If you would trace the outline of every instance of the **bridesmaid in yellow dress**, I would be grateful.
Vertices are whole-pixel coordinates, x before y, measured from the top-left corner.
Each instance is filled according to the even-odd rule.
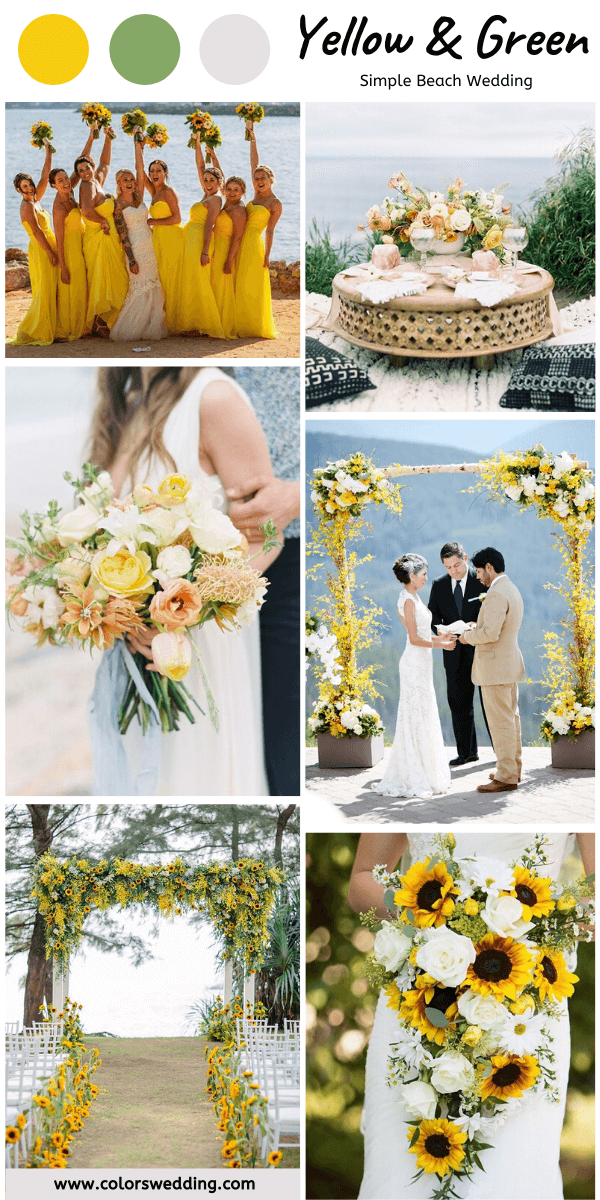
[[[224,336],[230,340],[236,337],[235,283],[236,257],[240,247],[247,219],[246,209],[241,201],[246,189],[246,182],[240,176],[230,176],[224,186],[225,203],[216,218],[214,230],[214,252],[211,257],[211,285],[223,327]],[[209,154],[213,165],[223,178],[222,169],[214,149],[207,147],[207,158]],[[199,154],[202,160],[201,148]]]
[[[184,246],[184,231],[182,226],[179,202],[176,192],[168,183],[168,166],[163,160],[155,160],[149,164],[148,171],[145,175],[145,185],[151,196],[148,224],[152,231],[154,247],[165,304],[165,320],[169,332],[181,332],[183,328],[180,317]]]
[[[84,222],[83,251],[86,264],[88,291],[86,326],[93,334],[107,338],[127,295],[128,281],[124,252],[114,222],[114,198],[103,190],[110,166],[113,129],[106,129],[104,145],[98,167],[89,155],[83,153],[75,160],[74,171],[80,183],[80,208]]]
[[[196,333],[214,338],[224,338],[224,332],[211,281],[211,270],[215,252],[214,228],[221,209],[222,199],[219,193],[223,183],[223,175],[219,168],[205,164],[200,142],[197,135],[195,150],[198,177],[203,189],[202,200],[191,206],[189,220],[184,229],[185,241],[180,316],[182,330],[189,334]]]
[[[56,333],[57,340],[72,341],[81,338],[86,331],[87,293],[87,278],[83,247],[84,222],[72,191],[71,178],[64,169],[54,168],[49,175],[50,186],[57,191],[53,207],[53,222],[56,240],[59,266]]]
[[[51,161],[50,143],[45,139],[46,152],[44,165],[40,180],[37,186],[29,174],[19,172],[14,179],[14,185],[21,198],[20,213],[22,223],[29,237],[28,256],[32,295],[31,303],[25,316],[19,325],[15,338],[10,340],[9,345],[49,345],[54,341],[56,330],[56,299],[58,258],[55,238],[51,229],[49,216],[42,208],[40,202],[46,190],[50,173]]]
[[[241,337],[259,336],[265,338],[274,338],[278,336],[273,317],[269,269],[274,230],[282,214],[282,204],[272,191],[275,178],[272,169],[260,164],[253,126],[248,122],[248,130],[250,141],[250,159],[254,192],[253,200],[246,205],[248,218],[238,258],[235,286],[237,334]],[[262,232],[266,231],[263,245]]]

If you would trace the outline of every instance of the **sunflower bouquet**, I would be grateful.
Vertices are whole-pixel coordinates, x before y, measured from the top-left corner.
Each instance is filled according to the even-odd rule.
[[[500,261],[504,258],[502,239],[504,230],[511,222],[509,206],[503,206],[502,185],[489,191],[467,189],[463,180],[458,178],[443,192],[429,191],[419,186],[413,186],[402,172],[396,172],[388,182],[389,187],[399,193],[398,197],[386,197],[381,206],[373,205],[366,214],[367,225],[359,224],[358,229],[363,232],[367,228],[376,235],[376,241],[399,246],[407,255],[410,251],[410,234],[419,227],[432,228],[437,241],[457,244],[456,249],[493,250]]]
[[[139,126],[143,134],[148,124],[147,117],[143,111],[138,109],[134,109],[124,114],[121,119],[121,125],[124,132],[129,136],[133,136],[135,128]],[[136,139],[143,141],[143,137],[139,133],[135,134]]]
[[[190,128],[191,135],[188,142],[188,148],[194,148],[196,144],[196,140],[199,134],[201,144],[206,140],[205,136],[208,131],[214,128],[214,122],[211,114],[198,108],[192,113],[185,117],[185,122]]]
[[[43,514],[22,514],[22,536],[7,543],[14,554],[9,570],[19,580],[8,589],[7,614],[36,639],[37,645],[74,645],[91,651],[121,649],[129,678],[118,710],[118,728],[124,734],[135,715],[145,733],[158,713],[164,733],[177,729],[182,715],[194,723],[193,704],[199,707],[183,683],[195,657],[206,688],[213,722],[218,725],[218,716],[192,632],[213,619],[222,632],[236,631],[254,620],[265,598],[267,583],[246,555],[247,543],[224,512],[213,506],[211,482],[192,482],[184,475],[170,474],[155,488],[141,483],[124,499],[116,499],[109,474],[85,463],[81,480],[64,474],[75,490],[78,502],[73,511],[62,513],[54,500]],[[147,671],[148,660],[140,651],[132,656],[122,646],[127,635],[144,639],[148,634],[154,671]],[[265,552],[276,545],[274,525],[263,526]]]
[[[45,149],[45,138],[51,143],[53,136],[53,131],[48,123],[41,121],[37,121],[32,125],[31,132],[31,145],[40,149]],[[55,149],[53,145],[49,145],[50,153],[55,153]]]
[[[169,140],[168,132],[165,126],[157,123],[150,123],[145,130],[144,144],[153,149],[161,149]]]
[[[250,127],[256,123],[260,123],[263,119],[265,114],[263,105],[255,103],[240,104],[236,108],[236,113],[241,119],[245,121],[245,140],[250,142],[251,138]]]
[[[376,934],[369,974],[388,996],[388,1006],[398,1013],[399,1027],[388,1062],[388,1083],[406,1109],[408,1119],[407,1152],[416,1157],[416,1180],[425,1174],[439,1177],[431,1197],[436,1200],[454,1196],[456,1180],[472,1180],[476,1168],[485,1170],[485,1150],[492,1147],[494,1133],[535,1094],[545,1093],[550,1100],[559,1102],[552,1031],[565,1015],[565,999],[572,995],[577,978],[566,962],[580,938],[591,939],[593,876],[564,887],[546,875],[545,837],[539,835],[514,864],[474,855],[460,860],[454,858],[455,840],[452,834],[434,837],[435,857],[414,863],[404,875],[376,866],[373,879],[385,888],[384,902],[392,918],[380,924],[373,908],[362,919]]]
[[[95,126],[94,133],[94,139],[99,138],[99,129],[104,129],[108,131],[111,125],[112,117],[111,111],[103,105],[99,103],[89,103],[82,105],[80,110],[82,117],[82,122],[86,124],[90,127]],[[116,135],[115,135],[114,131],[107,134],[112,141]]]

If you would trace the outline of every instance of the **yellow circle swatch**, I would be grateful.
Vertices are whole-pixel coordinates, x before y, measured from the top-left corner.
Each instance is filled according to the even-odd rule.
[[[56,14],[49,14],[38,17],[28,24],[20,36],[18,47],[18,54],[22,67],[32,78],[41,83],[55,85],[66,83],[76,77],[83,70],[89,55],[89,46],[87,36],[79,24],[67,16]]]

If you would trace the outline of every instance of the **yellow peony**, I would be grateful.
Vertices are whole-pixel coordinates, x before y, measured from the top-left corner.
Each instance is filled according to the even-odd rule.
[[[151,577],[152,560],[146,552],[138,550],[134,556],[125,549],[121,549],[114,555],[110,555],[104,550],[97,552],[92,561],[92,574],[94,579],[112,595],[124,597],[153,592],[155,587],[155,580]]]

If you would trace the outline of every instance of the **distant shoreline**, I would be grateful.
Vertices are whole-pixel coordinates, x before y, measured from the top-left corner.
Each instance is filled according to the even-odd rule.
[[[113,113],[122,114],[139,107],[147,114],[159,113],[179,115],[187,115],[197,108],[208,109],[212,115],[236,115],[236,104],[232,102],[154,102],[143,100],[139,101],[125,102],[106,102],[106,107]],[[5,109],[40,110],[56,109],[69,110],[76,113],[80,112],[81,106],[70,102],[56,102],[50,103],[42,102],[6,102]],[[300,103],[263,103],[266,116],[284,116],[300,117]]]

